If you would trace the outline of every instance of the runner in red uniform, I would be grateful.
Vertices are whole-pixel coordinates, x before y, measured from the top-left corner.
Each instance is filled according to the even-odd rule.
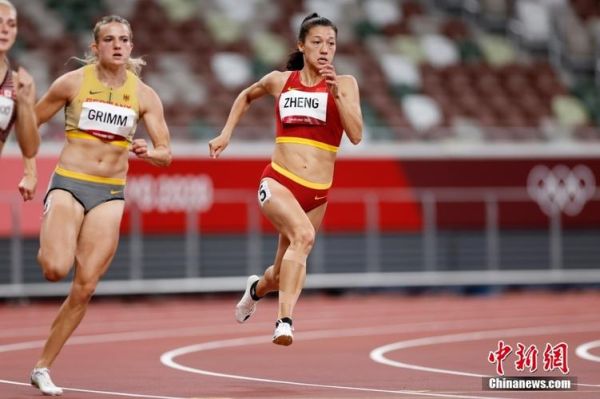
[[[252,276],[248,278],[245,293],[236,307],[236,319],[241,323],[248,319],[254,311],[258,300],[269,292],[279,291],[279,306],[273,342],[280,345],[290,345],[293,341],[292,316],[294,308],[304,284],[306,273],[306,261],[314,243],[315,235],[324,217],[327,201],[327,194],[333,180],[335,159],[344,131],[353,145],[361,142],[363,122],[360,107],[358,86],[355,78],[349,75],[337,75],[332,64],[336,49],[337,28],[331,21],[314,13],[302,21],[298,38],[297,51],[291,54],[286,72],[273,71],[240,93],[233,105],[226,123],[220,135],[209,142],[210,156],[217,158],[228,144],[234,129],[252,101],[268,94],[276,98],[276,113],[277,127],[276,144],[271,163],[264,170],[258,190],[258,199],[264,214],[279,232],[279,242],[274,264],[267,268],[262,277]]]

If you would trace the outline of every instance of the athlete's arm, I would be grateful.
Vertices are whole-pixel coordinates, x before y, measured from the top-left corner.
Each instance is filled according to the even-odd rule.
[[[24,201],[33,200],[37,186],[37,176],[36,157],[27,157],[23,156],[24,167],[24,171],[23,176],[21,180],[18,185],[19,191]]]
[[[335,100],[343,127],[346,134],[352,143],[356,145],[362,140],[363,120],[360,105],[358,85],[356,79],[350,75],[337,75],[332,64],[326,64],[321,69],[321,75],[325,77],[330,92],[333,96]]]
[[[338,82],[339,94],[335,99],[338,109],[343,127],[348,137],[353,144],[359,144],[362,139],[363,125],[363,120],[360,105],[358,84],[355,78],[349,75],[339,76]]]
[[[15,127],[17,139],[21,152],[24,158],[31,158],[35,156],[39,148],[40,142],[40,138],[37,127],[34,108],[36,91],[34,82],[30,74],[24,69],[20,67],[17,72],[12,72],[16,90],[16,116]]]
[[[140,107],[140,115],[143,120],[153,145],[153,148],[149,149],[145,139],[135,139],[132,144],[131,150],[137,157],[157,166],[168,166],[171,162],[172,158],[170,144],[170,134],[165,120],[162,102],[155,91],[144,83],[140,82],[140,93],[139,97]]]
[[[13,79],[15,84],[16,94],[16,112],[15,129],[18,143],[21,151],[24,164],[24,171],[23,176],[18,185],[19,191],[24,201],[33,199],[37,185],[37,173],[35,156],[39,148],[40,142],[40,138],[37,126],[34,109],[36,92],[34,81],[30,74],[24,68],[19,67],[18,71],[13,73]]]
[[[234,130],[241,118],[249,108],[251,102],[259,98],[269,94],[275,97],[280,93],[285,82],[286,72],[277,71],[273,71],[262,78],[258,81],[240,92],[233,104],[224,127],[219,136],[213,139],[209,143],[210,157],[217,158],[220,154],[227,146]]]
[[[65,74],[55,80],[47,91],[37,103],[35,106],[35,113],[38,127],[50,119],[73,98],[74,98],[83,80],[83,74],[80,69]]]

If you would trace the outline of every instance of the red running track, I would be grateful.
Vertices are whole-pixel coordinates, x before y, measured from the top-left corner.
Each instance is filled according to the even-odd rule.
[[[589,399],[600,396],[600,293],[592,290],[566,293],[519,293],[473,297],[446,295],[421,296],[387,295],[350,295],[331,297],[314,294],[301,297],[295,316],[295,341],[291,347],[277,347],[270,342],[277,303],[271,299],[262,300],[254,317],[242,326],[233,320],[234,297],[161,298],[140,300],[95,299],[86,317],[51,369],[54,381],[65,389],[64,398],[100,399],[105,398],[153,398],[157,399],[220,398],[543,398]],[[20,305],[0,303],[0,399],[41,398],[41,393],[28,385],[28,374],[38,355],[58,305],[54,302]],[[503,363],[506,376],[565,376],[561,370],[543,371],[543,353],[546,344],[568,343],[567,361],[569,376],[578,378],[575,391],[533,392],[486,391],[482,389],[482,376],[496,376],[496,366],[487,360],[489,352],[497,349],[499,339],[516,349],[518,342],[539,349],[537,372],[516,370],[514,351]]]

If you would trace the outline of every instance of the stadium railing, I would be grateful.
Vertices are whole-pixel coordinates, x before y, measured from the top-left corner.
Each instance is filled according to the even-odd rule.
[[[532,202],[524,188],[482,189],[404,189],[370,190],[340,189],[331,194],[330,207],[347,202],[363,202],[365,221],[363,231],[349,232],[320,231],[310,260],[306,288],[409,287],[493,285],[584,284],[600,283],[600,270],[597,266],[599,229],[575,230],[565,229],[560,212],[551,213],[546,228],[540,229],[503,227],[498,210],[503,204]],[[130,208],[130,227],[111,266],[120,272],[100,283],[96,294],[112,295],[240,291],[248,274],[260,273],[273,256],[276,239],[273,233],[261,228],[260,211],[250,195],[232,190],[216,190],[214,197],[215,203],[239,203],[247,205],[247,228],[244,235],[203,234],[201,214],[191,210],[186,217],[187,232],[182,235],[154,238],[142,232],[137,207]],[[0,298],[66,295],[70,282],[51,283],[40,281],[41,271],[37,270],[38,278],[29,277],[36,266],[31,264],[37,252],[37,237],[24,238],[20,228],[22,217],[20,199],[16,193],[0,192],[0,206],[10,210],[12,234],[5,238],[0,277]],[[379,206],[381,202],[398,204],[417,201],[422,214],[422,225],[414,231],[385,231],[380,228]],[[440,228],[437,216],[438,204],[475,204],[484,210],[482,226],[473,228]],[[174,278],[152,277],[151,269],[170,268]],[[598,191],[587,204],[600,201]],[[231,260],[219,265],[228,255],[236,265],[231,268]]]

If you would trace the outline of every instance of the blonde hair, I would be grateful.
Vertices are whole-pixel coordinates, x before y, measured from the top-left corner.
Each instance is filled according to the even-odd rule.
[[[0,5],[4,5],[10,8],[17,14],[17,11],[15,7],[10,1],[6,0],[0,0]]]
[[[129,22],[125,18],[115,15],[111,15],[101,18],[95,25],[93,31],[94,42],[98,44],[100,31],[101,27],[107,24],[114,22],[120,23],[128,27],[129,33],[129,39],[133,41],[133,33]],[[142,67],[147,63],[140,57],[136,58],[130,57],[127,62],[127,69],[139,77]],[[88,65],[86,64],[98,63],[98,57],[94,54],[90,52],[86,53],[84,58],[73,57],[74,59]],[[0,4],[6,0],[0,0]]]

